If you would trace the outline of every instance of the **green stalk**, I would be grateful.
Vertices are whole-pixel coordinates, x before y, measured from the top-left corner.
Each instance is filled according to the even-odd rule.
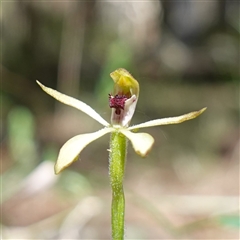
[[[126,153],[127,145],[127,141],[125,136],[118,132],[114,132],[111,134],[110,143],[109,166],[110,183],[112,188],[112,207],[111,211],[112,217],[111,215],[112,231],[112,240],[120,240],[124,239],[124,224],[125,206],[125,202],[123,186],[123,182],[125,166]]]

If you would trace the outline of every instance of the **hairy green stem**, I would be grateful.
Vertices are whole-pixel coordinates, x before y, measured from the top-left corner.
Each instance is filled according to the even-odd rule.
[[[115,240],[120,240],[124,238],[124,224],[125,206],[125,202],[123,186],[123,182],[125,166],[126,153],[127,145],[127,141],[125,136],[118,132],[114,132],[111,134],[110,143],[109,168],[110,181],[112,189],[112,207],[111,212],[112,216],[111,220],[112,226],[112,238]]]

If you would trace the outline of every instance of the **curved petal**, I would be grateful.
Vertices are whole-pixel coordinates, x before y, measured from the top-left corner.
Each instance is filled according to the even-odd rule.
[[[171,117],[167,118],[153,120],[140,124],[135,125],[128,128],[130,130],[142,128],[157,126],[161,125],[176,124],[181,123],[185,121],[193,119],[197,117],[204,112],[207,108],[206,107],[198,111],[193,112],[179,116],[175,117]]]
[[[134,133],[130,131],[127,129],[119,129],[119,131],[127,137],[132,143],[134,149],[136,153],[143,157],[146,156],[151,149],[154,142],[154,138],[149,134],[145,133]]]
[[[72,138],[65,143],[60,150],[59,155],[57,161],[55,165],[55,173],[57,174],[67,167],[72,163],[77,160],[80,153],[88,144],[113,130],[112,128],[104,128],[94,133],[82,134],[78,135]]]
[[[104,126],[109,126],[110,124],[105,120],[92,108],[88,105],[81,101],[74,98],[61,93],[53,89],[47,87],[42,84],[38,81],[37,80],[38,85],[48,94],[57,100],[65,104],[73,107],[78,109],[91,117],[100,123]]]

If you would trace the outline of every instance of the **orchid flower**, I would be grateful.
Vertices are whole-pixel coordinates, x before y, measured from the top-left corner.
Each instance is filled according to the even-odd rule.
[[[110,152],[109,164],[110,180],[113,192],[112,211],[112,231],[113,239],[123,239],[124,231],[124,196],[122,184],[124,173],[127,142],[126,138],[130,140],[136,153],[143,157],[145,157],[152,147],[155,139],[148,133],[136,133],[131,131],[143,128],[164,125],[181,123],[195,118],[204,112],[206,108],[193,112],[179,116],[153,120],[132,126],[129,126],[135,110],[139,95],[139,84],[127,70],[120,68],[111,73],[110,75],[114,82],[114,87],[113,94],[109,94],[109,107],[112,108],[111,119],[111,123],[109,123],[105,120],[93,109],[88,105],[81,101],[61,93],[45,86],[38,81],[37,82],[44,91],[59,101],[63,103],[76,108],[88,115],[103,125],[102,129],[96,132],[78,135],[72,138],[65,143],[60,150],[58,158],[55,167],[55,173],[58,174],[72,163],[78,159],[81,152],[88,144],[108,133],[111,133],[110,146],[109,152]]]
[[[58,174],[72,163],[78,159],[81,152],[88,144],[108,133],[113,132],[120,132],[130,140],[136,153],[143,157],[146,156],[152,147],[154,140],[150,134],[144,133],[134,133],[130,130],[137,130],[141,128],[180,123],[197,117],[206,110],[206,108],[180,116],[160,119],[153,120],[129,127],[130,122],[134,113],[139,95],[139,84],[130,74],[127,70],[121,68],[116,70],[110,74],[114,82],[114,94],[109,96],[109,104],[112,109],[111,124],[105,120],[93,109],[88,105],[81,101],[61,93],[45,86],[38,81],[37,82],[44,91],[59,101],[65,104],[76,108],[85,113],[104,126],[104,128],[94,133],[82,134],[76,136],[67,141],[60,150],[57,162],[55,166],[55,173]]]

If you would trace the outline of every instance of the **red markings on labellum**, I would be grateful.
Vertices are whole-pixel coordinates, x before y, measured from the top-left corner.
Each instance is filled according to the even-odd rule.
[[[115,113],[118,115],[120,115],[121,111],[121,109],[124,110],[125,103],[128,98],[124,95],[121,95],[123,96],[116,94],[118,95],[112,96],[114,95],[109,94],[109,104],[110,108],[114,108],[116,109]]]

